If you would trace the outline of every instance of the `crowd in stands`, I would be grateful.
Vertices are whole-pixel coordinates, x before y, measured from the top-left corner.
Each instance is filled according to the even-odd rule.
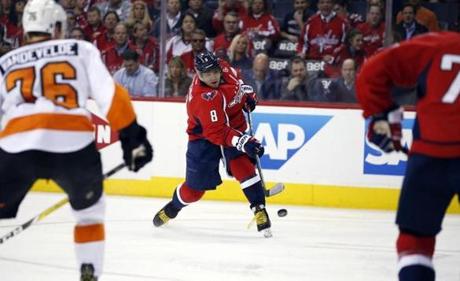
[[[389,39],[393,42],[404,41],[429,31],[458,30],[460,6],[457,0],[394,0],[394,15],[385,15],[385,0],[156,0],[58,0],[68,14],[66,37],[89,41],[97,46],[105,63],[116,81],[124,85],[132,96],[146,96],[185,97],[194,74],[193,59],[196,54],[206,49],[229,61],[240,73],[246,83],[253,86],[261,100],[278,100],[352,103],[356,101],[354,83],[363,63],[384,48],[384,42]],[[0,56],[24,43],[21,20],[26,0],[0,0]],[[162,2],[166,7],[166,56],[164,94],[159,92],[160,50],[160,17]],[[395,89],[394,94],[402,97],[401,103],[413,103],[415,99],[414,89]],[[385,30],[385,17],[391,17],[393,24],[392,31]]]

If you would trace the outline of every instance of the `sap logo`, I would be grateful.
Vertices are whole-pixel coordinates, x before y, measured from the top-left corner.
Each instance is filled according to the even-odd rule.
[[[381,151],[374,145],[368,142],[366,136],[364,136],[365,140],[364,155],[364,163],[363,172],[364,174],[387,175],[404,175],[407,161],[407,157],[404,153],[400,152],[385,153]],[[403,132],[403,136],[402,145],[408,147],[409,147],[412,142],[412,128],[414,123],[414,119],[407,119],[402,122]],[[368,121],[366,121],[366,129],[368,125]]]
[[[261,159],[263,169],[279,169],[301,148],[332,118],[332,116],[316,115],[275,114],[261,113],[253,114],[254,125],[256,129],[255,137],[262,142],[265,148],[265,153]]]
[[[94,114],[91,114],[91,118],[94,126],[95,128],[95,132],[96,146],[99,150],[114,143],[118,141],[118,133],[112,130],[109,124],[103,119]]]

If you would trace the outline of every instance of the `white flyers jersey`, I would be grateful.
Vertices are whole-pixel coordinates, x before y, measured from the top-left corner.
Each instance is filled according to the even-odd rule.
[[[93,99],[107,118],[113,129],[119,130],[127,126],[135,120],[135,114],[127,91],[115,83],[101,59],[99,50],[88,42],[71,39],[52,40],[35,43],[21,47],[10,52],[0,58],[0,115],[2,115],[2,127],[0,133],[0,148],[11,153],[15,153],[30,150],[38,150],[61,153],[72,152],[79,150],[94,141],[94,130],[86,104],[89,98]]]

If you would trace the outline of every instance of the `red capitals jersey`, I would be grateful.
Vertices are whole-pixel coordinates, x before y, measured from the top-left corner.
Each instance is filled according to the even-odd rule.
[[[344,43],[346,32],[346,22],[334,13],[327,19],[318,13],[310,18],[309,19],[302,29],[302,30],[297,47],[297,52],[300,54],[306,54],[306,58],[320,60],[326,55],[332,55],[335,49]]]
[[[222,69],[221,85],[216,89],[207,86],[199,80],[196,74],[194,78],[187,97],[188,128],[189,140],[206,139],[215,145],[234,146],[238,138],[247,128],[246,120],[244,115],[242,109],[246,101],[246,96],[240,90],[240,86],[242,81],[235,70],[227,62],[220,60],[219,62]]]
[[[274,40],[278,38],[280,34],[280,27],[278,22],[275,17],[268,13],[263,13],[260,17],[256,18],[254,16],[250,15],[245,16],[242,20],[242,26],[241,30],[244,32],[248,32],[251,35],[258,36],[266,38],[270,38]]]
[[[383,47],[384,36],[385,32],[385,26],[382,21],[377,27],[373,27],[368,23],[363,23],[357,26],[357,29],[363,33],[363,48],[365,52],[367,57],[369,57],[373,55]]]
[[[419,98],[416,105],[416,119],[413,130],[413,143],[410,151],[436,157],[460,157],[460,33],[444,32],[442,33],[432,33],[420,36],[380,52],[365,63],[357,80],[357,97],[364,111],[364,118],[388,110],[394,102],[391,96],[391,86],[396,85],[406,87],[417,85]]]

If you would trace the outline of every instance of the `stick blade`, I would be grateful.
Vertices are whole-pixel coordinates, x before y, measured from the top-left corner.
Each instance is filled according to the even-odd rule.
[[[285,189],[285,185],[282,183],[276,183],[272,188],[268,189],[266,193],[267,197],[270,197],[276,195],[280,193]]]

